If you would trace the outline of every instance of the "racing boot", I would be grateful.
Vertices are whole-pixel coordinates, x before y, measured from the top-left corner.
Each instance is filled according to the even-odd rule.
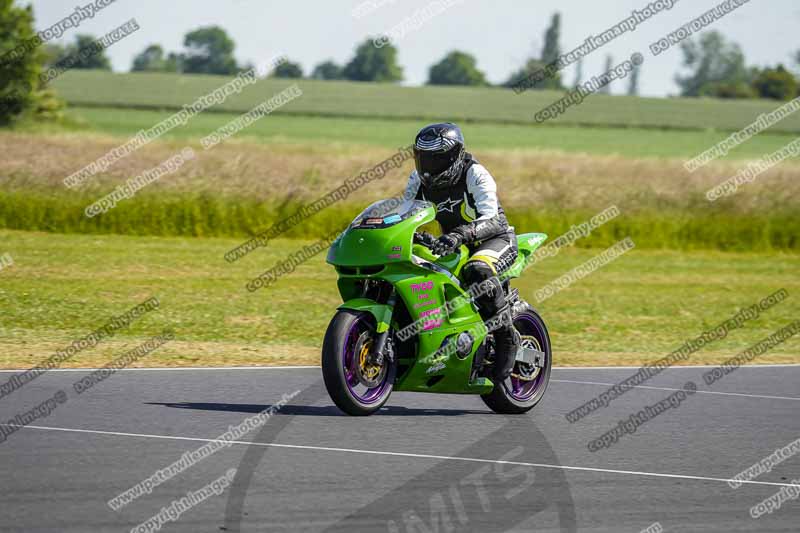
[[[494,331],[495,349],[493,376],[493,381],[498,384],[509,377],[513,369],[521,341],[518,333],[511,323],[503,323],[505,324],[501,327]],[[507,307],[501,312],[510,313],[510,308]]]

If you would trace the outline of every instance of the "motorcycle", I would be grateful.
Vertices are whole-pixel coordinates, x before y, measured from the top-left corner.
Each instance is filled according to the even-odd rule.
[[[382,408],[393,391],[478,394],[486,405],[496,413],[519,414],[529,411],[542,399],[549,382],[552,364],[551,345],[547,329],[541,317],[510,285],[510,281],[522,273],[529,257],[548,238],[544,233],[530,233],[517,236],[519,254],[515,262],[500,278],[512,313],[505,320],[512,320],[522,340],[511,375],[501,383],[495,383],[489,378],[494,361],[493,319],[484,323],[473,300],[481,287],[464,287],[458,277],[469,256],[466,245],[447,256],[438,257],[429,250],[432,236],[416,230],[435,219],[435,204],[417,200],[407,202],[391,199],[377,202],[365,209],[331,245],[326,259],[338,273],[338,289],[343,301],[328,326],[322,347],[321,364],[325,385],[332,401],[348,415],[369,415]]]

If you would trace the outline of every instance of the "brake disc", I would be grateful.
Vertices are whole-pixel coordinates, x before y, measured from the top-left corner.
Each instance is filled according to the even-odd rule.
[[[367,388],[373,388],[379,386],[382,382],[387,371],[387,360],[385,357],[382,365],[369,364],[368,359],[368,355],[373,344],[373,340],[369,332],[364,332],[359,338],[356,345],[356,350],[357,358],[355,366],[355,374],[359,382]]]

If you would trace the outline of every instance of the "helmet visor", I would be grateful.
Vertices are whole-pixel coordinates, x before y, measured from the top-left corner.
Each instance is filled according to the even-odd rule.
[[[426,176],[435,177],[445,172],[457,161],[460,150],[460,146],[455,146],[447,151],[429,151],[414,149],[416,169],[421,176]]]

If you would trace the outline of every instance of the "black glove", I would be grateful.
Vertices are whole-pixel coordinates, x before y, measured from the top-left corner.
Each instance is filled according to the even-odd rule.
[[[478,220],[453,228],[450,233],[456,233],[462,237],[462,244],[469,244],[478,241],[482,241],[488,238],[507,232],[509,228],[507,221],[504,215],[499,215],[493,218],[484,220]]]
[[[461,245],[462,241],[461,235],[454,233],[449,233],[443,235],[436,240],[431,248],[434,255],[443,256],[448,255]]]
[[[419,244],[428,248],[432,247],[436,240],[434,236],[427,232],[415,232],[413,241],[415,244]]]

